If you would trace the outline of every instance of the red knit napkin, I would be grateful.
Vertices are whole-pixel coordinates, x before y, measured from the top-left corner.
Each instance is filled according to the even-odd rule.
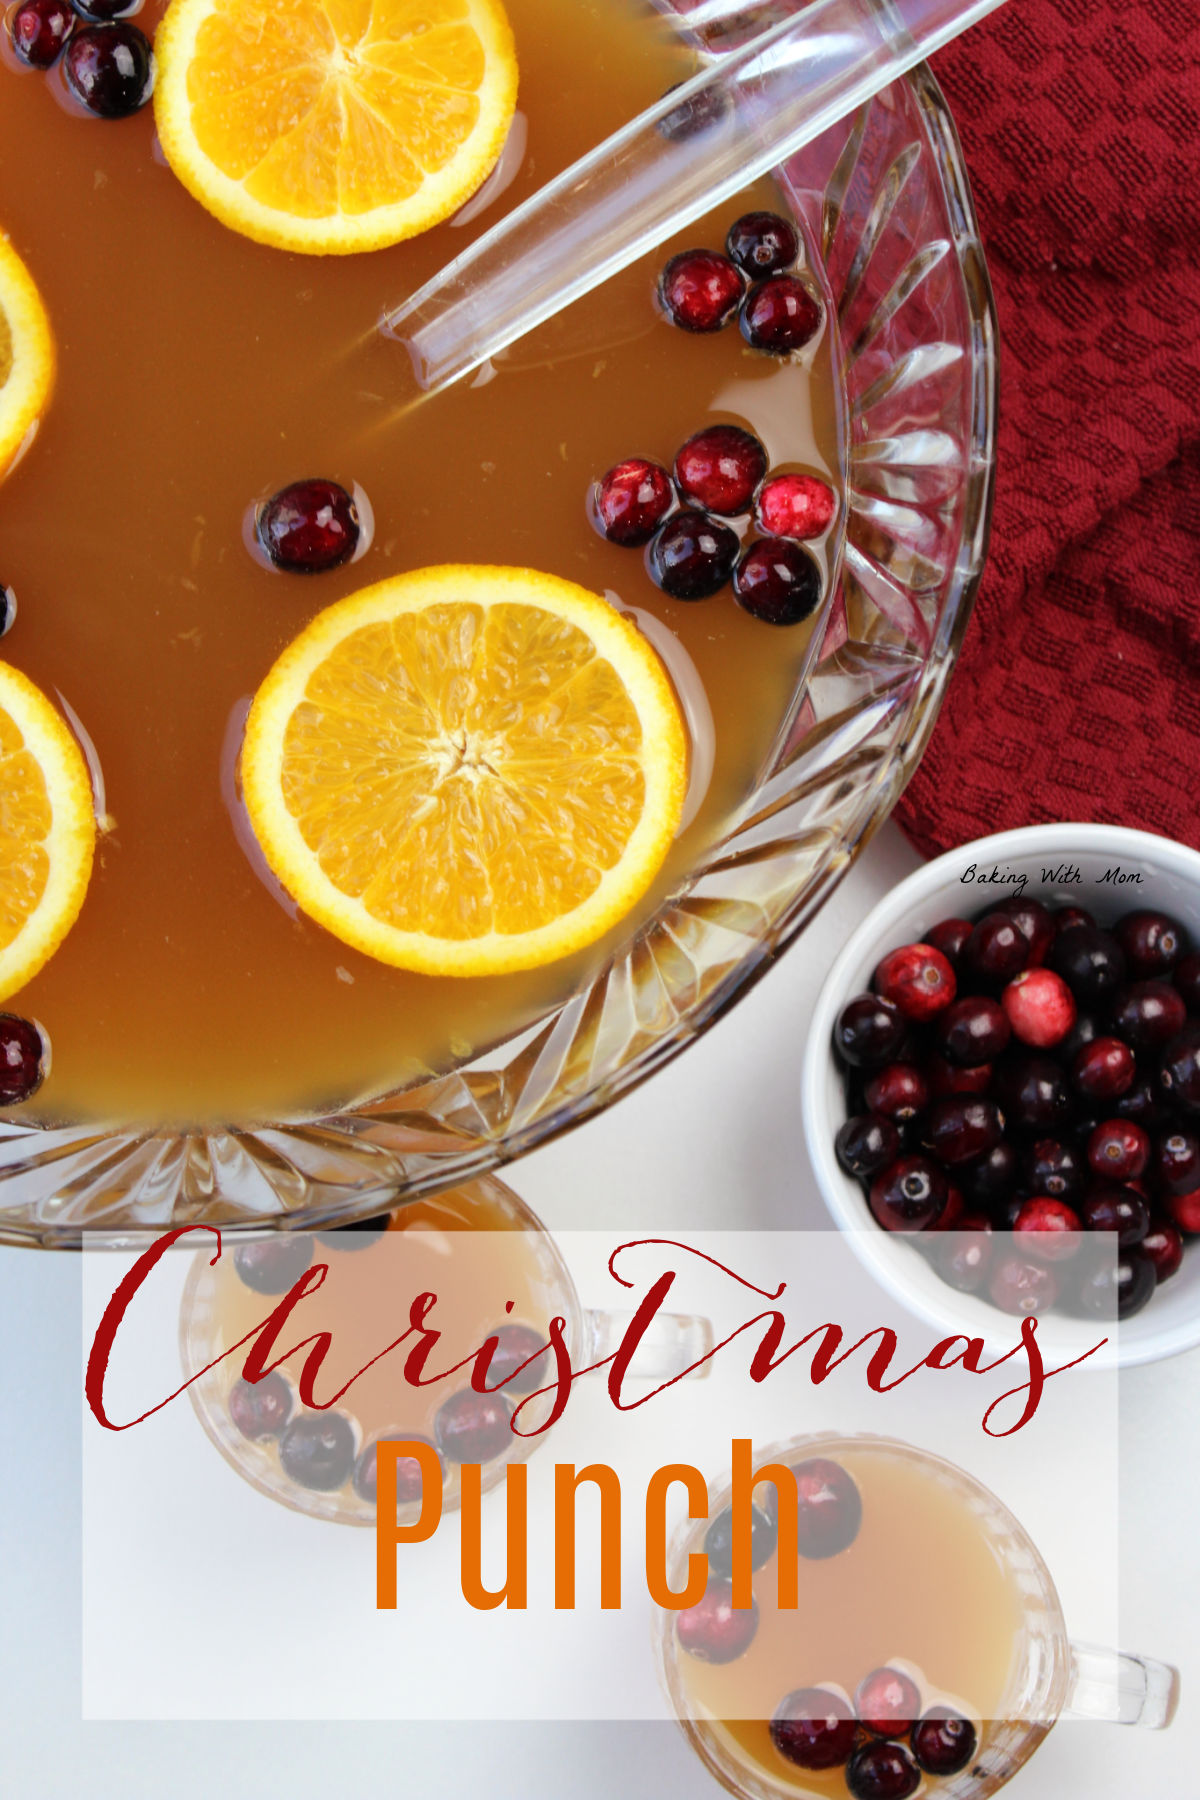
[[[1013,0],[940,55],[934,65],[961,133],[996,295],[1001,337],[999,464],[990,554],[976,610],[930,746],[896,812],[916,847],[930,855],[992,831],[1040,821],[1091,820],[1148,828],[1200,847],[1200,6],[1193,0]]]

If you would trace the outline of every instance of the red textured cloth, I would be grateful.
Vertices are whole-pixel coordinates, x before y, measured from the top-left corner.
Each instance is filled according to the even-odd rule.
[[[1001,339],[999,461],[990,555],[976,610],[930,746],[898,809],[897,818],[919,849],[930,855],[992,831],[1045,820],[1094,820],[1153,829],[1200,847],[1200,0],[1013,0],[934,60],[963,141],[997,300]]]

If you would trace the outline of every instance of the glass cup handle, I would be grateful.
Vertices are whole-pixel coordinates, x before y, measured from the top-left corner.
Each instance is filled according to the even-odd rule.
[[[1070,1649],[1071,1665],[1068,1695],[1062,1716],[1101,1720],[1156,1729],[1170,1725],[1179,1694],[1179,1673],[1173,1668],[1155,1660],[1072,1642]]]
[[[637,1379],[670,1380],[682,1375],[711,1351],[714,1343],[712,1327],[708,1319],[697,1315],[658,1313],[641,1339],[630,1365],[630,1375]],[[584,1315],[585,1349],[588,1363],[606,1362],[619,1349],[628,1326],[635,1315],[631,1312],[587,1310]],[[712,1365],[706,1361],[694,1372],[697,1377],[706,1377]]]

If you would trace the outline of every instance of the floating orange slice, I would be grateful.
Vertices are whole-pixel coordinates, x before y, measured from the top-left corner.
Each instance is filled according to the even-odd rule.
[[[281,656],[257,693],[248,719],[242,759],[243,790],[250,819],[269,864],[303,910],[345,942],[388,964],[443,975],[491,975],[545,964],[591,943],[627,914],[654,880],[678,827],[686,789],[687,741],[678,703],[659,657],[639,631],[598,597],[563,579],[525,569],[453,566],[416,571],[370,587],[320,613]]]
[[[260,242],[299,252],[345,253],[379,248],[423,231],[457,210],[483,181],[499,157],[516,105],[517,67],[511,30],[499,0],[173,0],[156,34],[157,77],[153,104],[166,160],[190,192],[223,223]]]
[[[55,370],[54,341],[45,309],[29,271],[4,235],[0,232],[0,477],[7,471],[34,430],[49,401]]]

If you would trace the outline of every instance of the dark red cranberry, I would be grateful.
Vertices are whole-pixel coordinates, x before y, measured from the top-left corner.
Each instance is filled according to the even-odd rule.
[[[779,626],[790,626],[806,621],[816,609],[821,599],[821,574],[818,564],[807,550],[788,539],[764,538],[753,543],[742,557],[734,575],[734,594],[739,605],[757,620]]]
[[[860,1681],[855,1691],[855,1709],[858,1719],[868,1730],[881,1737],[899,1737],[907,1735],[913,1722],[920,1716],[920,1695],[916,1684],[905,1673],[885,1665],[874,1670]]]
[[[972,1068],[958,1068],[940,1055],[935,1053],[928,1058],[926,1071],[931,1097],[946,1098],[956,1095],[982,1095],[988,1093],[993,1077],[993,1066],[988,1062]]]
[[[482,1463],[500,1455],[512,1445],[511,1408],[501,1395],[476,1393],[473,1389],[464,1389],[450,1396],[439,1409],[434,1422],[435,1443],[447,1461],[455,1463]]]
[[[954,1001],[957,986],[953,968],[942,952],[927,944],[917,943],[900,947],[884,957],[875,970],[872,983],[875,991],[895,1004],[907,1018],[922,1022],[934,1017]]]
[[[1118,1038],[1106,1036],[1093,1039],[1077,1051],[1071,1066],[1071,1081],[1076,1090],[1088,1100],[1102,1103],[1116,1099],[1129,1090],[1135,1080],[1136,1064],[1132,1051]]]
[[[776,275],[753,286],[746,295],[739,310],[739,325],[745,341],[753,348],[781,356],[798,351],[811,341],[820,326],[822,317],[820,305],[801,280],[792,275]]]
[[[1165,1103],[1156,1082],[1148,1077],[1134,1083],[1126,1093],[1118,1098],[1114,1106],[1108,1109],[1121,1118],[1131,1120],[1151,1132],[1166,1127],[1172,1122],[1170,1109]]]
[[[74,8],[80,17],[90,22],[111,22],[137,10],[140,0],[72,0]]]
[[[874,1069],[896,1059],[905,1037],[906,1020],[892,1003],[874,994],[863,994],[850,1000],[839,1015],[834,1032],[835,1047],[842,1060],[854,1067]]]
[[[1138,1124],[1123,1120],[1111,1120],[1099,1124],[1088,1141],[1087,1154],[1090,1168],[1103,1179],[1123,1183],[1138,1179],[1145,1171],[1150,1156],[1150,1141],[1148,1133]]]
[[[1019,1171],[1016,1149],[1004,1139],[989,1152],[957,1173],[967,1200],[974,1206],[990,1207],[1002,1201],[1012,1194],[1017,1185]]]
[[[1079,926],[1094,927],[1096,922],[1094,916],[1087,910],[1077,906],[1065,906],[1052,910],[1051,915],[1057,935]]]
[[[994,1250],[994,1240],[990,1223],[980,1215],[964,1214],[959,1220],[955,1229],[944,1235],[937,1234],[934,1258],[940,1277],[959,1292],[975,1292],[982,1286],[988,1273]]]
[[[898,1742],[876,1740],[864,1744],[851,1756],[846,1769],[846,1784],[852,1800],[909,1800],[920,1785],[921,1775],[907,1748]]]
[[[800,248],[799,234],[791,222],[775,213],[759,211],[742,215],[731,227],[726,238],[726,249],[730,258],[749,276],[755,279],[782,272],[796,262]]]
[[[925,1157],[909,1155],[901,1157],[875,1177],[869,1191],[870,1208],[878,1223],[888,1230],[907,1233],[925,1230],[935,1222],[945,1206],[947,1195],[946,1177],[938,1166]]]
[[[923,1134],[923,1143],[944,1166],[953,1168],[988,1154],[1001,1142],[1003,1135],[1003,1119],[995,1103],[989,1100],[967,1096],[939,1100],[930,1109]]]
[[[1154,1222],[1139,1248],[1144,1256],[1150,1261],[1155,1271],[1156,1281],[1159,1285],[1176,1273],[1181,1264],[1183,1252],[1183,1241],[1179,1230],[1173,1225],[1164,1221]]]
[[[937,1025],[937,1042],[947,1060],[957,1066],[971,1067],[994,1061],[1008,1045],[1011,1037],[1011,1026],[1002,1008],[996,1001],[980,996],[971,996],[956,1001],[940,1015]]]
[[[1159,1138],[1154,1149],[1153,1170],[1157,1182],[1167,1194],[1178,1194],[1190,1192],[1200,1186],[1200,1133],[1182,1126],[1177,1127]]]
[[[351,1475],[356,1461],[356,1438],[353,1423],[346,1414],[336,1411],[303,1413],[290,1422],[280,1440],[279,1455],[284,1472],[299,1485],[318,1491],[332,1491],[342,1486]]]
[[[1074,997],[1062,978],[1050,970],[1040,967],[1029,969],[1016,976],[1003,990],[1001,1002],[1016,1038],[1024,1044],[1039,1048],[1051,1048],[1061,1043],[1075,1024],[1077,1013]]]
[[[423,1473],[420,1461],[415,1456],[404,1456],[396,1460],[396,1494],[398,1506],[417,1504],[423,1497]],[[377,1497],[377,1439],[364,1448],[355,1466],[353,1477],[353,1487],[358,1496],[369,1504],[375,1504]],[[397,1428],[383,1435],[392,1440],[415,1440],[436,1450],[432,1442],[421,1434]],[[442,1464],[440,1454],[437,1461]]]
[[[829,527],[836,511],[835,495],[827,483],[812,476],[794,473],[782,473],[765,482],[756,500],[755,517],[761,529],[769,535],[804,541],[820,537]]]
[[[1166,1209],[1176,1227],[1182,1232],[1188,1235],[1200,1234],[1200,1189],[1185,1194],[1168,1196],[1165,1202]]]
[[[234,1268],[242,1283],[257,1293],[271,1295],[285,1294],[303,1274],[312,1261],[314,1250],[312,1238],[304,1235],[279,1233],[270,1238],[256,1242],[238,1244],[234,1251]]]
[[[1128,1186],[1105,1186],[1095,1188],[1085,1197],[1080,1209],[1086,1228],[1096,1232],[1115,1232],[1120,1249],[1131,1248],[1141,1242],[1150,1227],[1150,1209],[1144,1198]]]
[[[1027,967],[1040,967],[1056,934],[1055,920],[1047,908],[1035,899],[1023,899],[1014,897],[1000,903],[995,910],[1010,917],[1028,941],[1030,948]]]
[[[521,1323],[507,1323],[495,1329],[497,1345],[493,1353],[486,1378],[487,1387],[523,1394],[533,1393],[546,1384],[551,1374],[551,1353],[547,1347],[545,1335],[532,1327]]]
[[[1124,1320],[1142,1309],[1153,1295],[1156,1285],[1155,1264],[1137,1248],[1120,1252],[1115,1259],[1110,1255],[1105,1255],[1087,1268],[1076,1295],[1077,1304],[1082,1311],[1091,1317]]]
[[[740,550],[739,538],[730,527],[702,512],[684,510],[669,519],[658,529],[646,551],[647,567],[651,580],[673,599],[688,601],[702,600],[718,592],[732,576]]]
[[[962,1189],[952,1181],[947,1184],[947,1199],[942,1211],[931,1229],[937,1232],[946,1232],[958,1229],[960,1221],[966,1211],[966,1202]]]
[[[14,49],[22,62],[35,69],[44,70],[50,68],[57,59],[75,24],[75,15],[67,0],[24,0],[10,16],[9,25]]]
[[[1014,1232],[1019,1250],[1042,1261],[1057,1262],[1068,1260],[1078,1252],[1082,1236],[1082,1225],[1078,1214],[1063,1201],[1044,1196],[1036,1196],[1023,1202],[1014,1220]]]
[[[731,1578],[733,1563],[733,1510],[728,1506],[712,1520],[704,1537],[704,1551],[708,1559],[710,1572],[724,1580]],[[777,1538],[777,1521],[771,1514],[756,1505],[751,1507],[751,1565],[753,1569],[761,1568],[770,1558],[775,1549]]]
[[[1054,1139],[1039,1139],[1030,1146],[1024,1158],[1024,1170],[1029,1190],[1034,1194],[1070,1203],[1081,1194],[1083,1186],[1083,1162],[1070,1145]]]
[[[0,637],[6,635],[15,621],[17,604],[15,592],[12,588],[0,583]]]
[[[911,1063],[893,1063],[887,1065],[868,1080],[864,1088],[864,1099],[871,1112],[890,1118],[898,1124],[908,1123],[924,1110],[929,1101],[928,1087],[923,1073]]]
[[[739,515],[750,511],[755,491],[767,471],[767,454],[757,438],[737,426],[725,424],[707,428],[691,437],[677,453],[674,466],[675,480],[682,497],[713,513],[729,516]]]
[[[758,1612],[756,1602],[744,1610],[733,1607],[731,1589],[723,1582],[710,1582],[703,1599],[696,1605],[680,1612],[677,1617],[676,1633],[681,1648],[696,1659],[713,1664],[726,1664],[738,1658],[749,1648],[757,1630]]]
[[[742,298],[745,284],[742,275],[731,261],[719,253],[704,249],[681,252],[668,261],[660,278],[659,293],[662,305],[670,321],[686,330],[697,333],[713,333],[728,323]]]
[[[1054,1135],[1068,1120],[1071,1109],[1065,1078],[1057,1063],[1044,1056],[1023,1055],[1014,1058],[998,1071],[994,1086],[999,1104],[1013,1127],[1043,1135]]]
[[[1058,1299],[1060,1288],[1058,1279],[1045,1262],[1010,1254],[993,1265],[988,1285],[989,1295],[995,1305],[1005,1312],[1014,1315],[1032,1315],[1048,1310]]]
[[[985,915],[974,927],[963,952],[964,964],[975,978],[990,985],[1000,986],[1009,982],[1027,966],[1030,953],[1029,942],[1013,920],[1004,913],[997,911]]]
[[[1081,925],[1058,933],[1047,955],[1047,966],[1065,979],[1081,1009],[1105,1011],[1126,980],[1126,959],[1118,941],[1109,933],[1092,926]]]
[[[841,1696],[826,1688],[812,1687],[792,1691],[779,1705],[769,1725],[770,1738],[779,1754],[794,1765],[813,1771],[830,1769],[845,1764],[853,1748],[857,1731],[856,1721]]]
[[[228,1404],[231,1420],[241,1435],[251,1440],[260,1441],[280,1437],[291,1417],[294,1403],[291,1387],[279,1370],[272,1370],[253,1384],[239,1377],[231,1390]]]
[[[1178,1110],[1189,1116],[1200,1114],[1200,1021],[1191,1021],[1167,1046],[1163,1053],[1159,1071],[1159,1087],[1165,1099]]]
[[[935,1776],[947,1776],[964,1769],[976,1752],[977,1735],[974,1725],[944,1705],[930,1708],[914,1729],[911,1741],[914,1756],[922,1769]]]
[[[1055,1048],[1056,1057],[1069,1068],[1073,1063],[1078,1051],[1085,1045],[1093,1042],[1102,1035],[1101,1028],[1093,1014],[1078,1014],[1074,1025],[1064,1038]]]
[[[1160,1047],[1181,1032],[1186,1024],[1187,1010],[1183,999],[1178,990],[1164,980],[1139,982],[1122,990],[1117,996],[1112,1015],[1113,1030],[1136,1049]]]
[[[835,1151],[839,1164],[847,1174],[860,1179],[868,1178],[896,1159],[900,1149],[900,1137],[892,1119],[870,1114],[860,1114],[846,1120],[838,1132],[835,1141]]]
[[[623,547],[637,547],[647,543],[672,506],[674,494],[669,473],[658,464],[643,458],[631,458],[614,465],[594,486],[592,498],[592,517],[597,529],[609,541]]]
[[[1124,915],[1114,926],[1114,934],[1124,951],[1134,980],[1142,981],[1169,974],[1178,960],[1189,948],[1186,931],[1180,923],[1164,913],[1150,910],[1137,910]]]
[[[98,117],[113,120],[130,116],[148,102],[154,86],[154,65],[150,43],[138,27],[127,22],[86,26],[74,32],[67,43],[63,59],[68,88],[87,110]]]
[[[1171,980],[1183,999],[1189,1014],[1200,1014],[1200,953],[1188,953],[1180,958],[1172,974]]]
[[[970,938],[974,926],[969,921],[955,918],[940,921],[924,933],[924,940],[944,955],[958,973],[966,944]]]
[[[797,1489],[797,1548],[799,1554],[810,1560],[823,1560],[839,1554],[856,1539],[861,1523],[862,1513],[861,1495],[852,1477],[840,1464],[828,1458],[814,1457],[792,1467]],[[766,1511],[777,1518],[777,1500],[773,1485],[767,1491]]]
[[[354,554],[360,540],[361,528],[356,502],[343,486],[320,477],[298,481],[280,490],[259,508],[256,519],[256,532],[262,549],[277,568],[288,572],[312,574],[329,571],[347,562]]]
[[[35,1022],[7,1012],[0,1012],[0,1106],[14,1105],[30,1099],[41,1086],[49,1066],[49,1048],[43,1033]]]
[[[657,122],[656,129],[668,141],[683,142],[692,140],[723,120],[729,111],[729,99],[723,91],[711,87],[680,102]],[[678,81],[665,91],[664,98],[686,84]]]

